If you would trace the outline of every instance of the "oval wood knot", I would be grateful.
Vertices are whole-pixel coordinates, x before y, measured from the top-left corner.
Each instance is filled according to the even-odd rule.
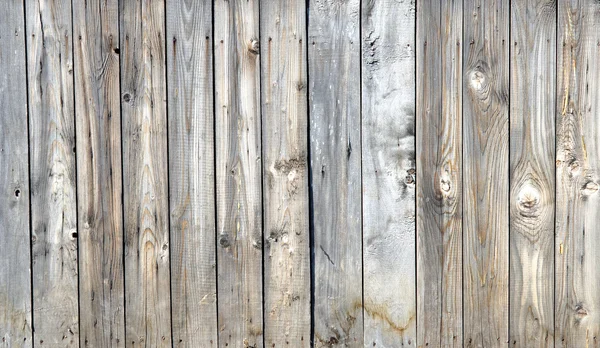
[[[518,207],[521,212],[521,215],[526,216],[530,216],[536,212],[538,208],[540,200],[540,192],[534,187],[530,185],[526,185],[521,188],[517,197]]]
[[[259,54],[260,50],[260,45],[258,39],[254,38],[252,39],[251,39],[248,45],[248,50],[252,53],[256,55]]]
[[[470,81],[471,87],[475,90],[479,91],[483,89],[484,88],[486,84],[486,80],[487,80],[485,75],[482,71],[476,70],[472,71],[470,77]]]
[[[597,183],[593,181],[590,181],[586,183],[585,184],[581,189],[582,194],[586,196],[596,193],[599,189],[599,187]]]

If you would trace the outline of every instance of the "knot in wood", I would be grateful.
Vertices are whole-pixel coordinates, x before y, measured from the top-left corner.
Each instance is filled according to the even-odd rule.
[[[470,78],[470,84],[473,89],[478,91],[481,90],[485,87],[486,83],[486,77],[484,73],[478,70],[476,70],[471,73]]]
[[[585,183],[581,189],[581,193],[586,196],[596,193],[599,189],[599,187],[597,183],[593,181],[588,181],[590,182]]]
[[[254,38],[252,39],[251,39],[248,45],[248,50],[252,53],[256,55],[259,54],[260,50],[260,45],[258,39]]]
[[[538,209],[540,200],[540,192],[534,187],[530,185],[525,185],[520,190],[517,198],[518,206],[522,216],[531,216],[535,215]]]

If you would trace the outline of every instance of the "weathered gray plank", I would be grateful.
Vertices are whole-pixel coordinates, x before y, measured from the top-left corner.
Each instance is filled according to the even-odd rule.
[[[361,196],[360,79],[360,35],[359,30],[360,2],[356,0],[345,1],[335,0],[326,2],[311,0],[308,35],[310,132],[310,145],[313,211],[314,303],[314,343],[316,347],[339,346],[363,346],[363,339]],[[379,306],[364,308],[373,317],[387,318]]]
[[[465,61],[463,75],[463,185],[463,256],[464,342],[467,347],[493,347],[505,345],[508,341],[508,270],[509,222],[508,207],[509,197],[508,142],[509,32],[509,3],[501,0],[465,0],[464,5],[464,20],[463,53]]]
[[[248,346],[263,347],[262,274],[262,235],[261,152],[259,13],[259,0],[215,0],[214,7],[216,121],[217,212],[218,244],[218,304],[219,346]]]
[[[262,112],[264,161],[263,176],[265,245],[264,267],[265,273],[264,311],[265,315],[265,346],[270,347],[310,347],[310,262],[308,172],[307,156],[308,152],[307,80],[306,17],[306,2],[289,0],[277,1],[264,0],[260,6],[262,54],[263,59],[261,72],[262,88]]]
[[[124,308],[122,200],[121,121],[120,117],[118,4],[116,0],[107,1],[89,0],[85,3],[75,1],[73,11],[74,35],[77,39],[74,44],[75,80],[75,100],[77,144],[77,189],[79,244],[79,263],[80,347],[125,347],[124,333],[125,327]]]
[[[400,346],[416,347],[416,313],[415,192],[415,17],[415,1],[374,0],[362,2],[362,143],[362,167],[364,294],[364,345],[385,347]]]
[[[462,271],[462,77],[462,24],[463,16],[462,1],[449,1],[429,0],[418,2],[417,53],[417,154],[417,186],[418,236],[417,243],[418,265],[417,295],[418,311],[418,346],[460,347],[463,343],[462,336]]]
[[[554,167],[554,122],[556,75],[556,0],[514,0],[511,7],[511,33],[510,138],[510,293],[510,345],[516,347],[554,347]]]
[[[35,337],[36,343],[52,346],[70,347],[79,345],[78,310],[78,282],[75,141],[73,74],[71,12],[71,0],[27,0],[26,5],[27,48],[30,144],[32,251],[33,293],[33,319],[35,323]]]
[[[556,289],[555,293],[556,313],[555,327],[556,333],[556,345],[560,347],[573,347],[600,346],[600,275],[598,267],[600,259],[600,196],[598,192],[600,177],[600,160],[598,156],[600,149],[600,121],[598,117],[600,110],[600,67],[598,63],[600,48],[600,32],[597,27],[600,20],[600,3],[592,0],[564,0],[558,2],[558,64],[557,68],[558,86],[557,90],[556,187]]]
[[[171,347],[171,338],[168,199],[166,90],[165,81],[164,1],[121,1],[120,5],[121,91],[122,122],[125,252],[126,338],[128,346]]]
[[[216,272],[214,170],[214,137],[212,37],[212,2],[184,0],[167,2],[167,76],[168,94],[170,195],[171,271],[173,341],[176,347],[217,347]]]
[[[31,279],[30,244],[29,175],[27,125],[27,103],[24,6],[22,1],[12,0],[4,3],[2,17],[0,21],[0,92],[0,189],[2,195],[0,202],[0,347],[32,347]]]

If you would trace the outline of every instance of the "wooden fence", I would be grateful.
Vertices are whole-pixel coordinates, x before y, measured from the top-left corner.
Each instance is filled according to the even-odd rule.
[[[0,19],[0,347],[577,347],[600,346],[600,2],[593,0],[131,0],[5,0]]]

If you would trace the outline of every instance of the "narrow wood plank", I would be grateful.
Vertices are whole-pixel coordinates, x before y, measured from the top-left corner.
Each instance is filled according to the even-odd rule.
[[[416,347],[416,313],[415,194],[415,34],[415,1],[374,0],[362,3],[362,113],[363,247],[364,277],[364,345],[385,347],[400,346]]]
[[[311,0],[308,34],[310,135],[310,166],[312,181],[313,221],[314,295],[314,343],[316,347],[345,346],[363,346],[362,255],[361,177],[360,50],[359,32],[360,4],[358,0],[335,0],[326,2]],[[386,321],[387,315],[376,304],[364,309],[374,318]]]
[[[2,171],[0,178],[0,191],[2,195],[0,203],[0,347],[32,347],[31,278],[29,183],[27,101],[24,4],[17,0],[5,2],[0,21],[0,99],[0,165]]]
[[[263,58],[261,71],[262,89],[262,111],[264,162],[263,174],[264,212],[264,227],[267,232],[264,239],[265,251],[264,262],[265,278],[264,309],[265,315],[265,347],[310,347],[311,320],[310,305],[310,279],[309,201],[308,190],[308,142],[306,12],[305,1],[273,1],[265,0],[260,5],[262,54]]]
[[[573,347],[600,346],[600,274],[597,267],[600,262],[600,195],[598,191],[600,180],[600,160],[598,156],[600,149],[600,121],[597,116],[600,111],[600,67],[598,60],[600,49],[600,32],[597,27],[600,20],[600,3],[592,0],[564,0],[558,2],[558,65],[556,152],[556,243],[555,247],[556,265],[556,289],[555,293],[556,313],[555,327],[557,347]]]
[[[463,190],[463,254],[464,344],[468,347],[491,347],[504,346],[508,341],[508,305],[509,219],[508,210],[509,196],[508,141],[509,61],[509,3],[501,0],[465,0],[464,5],[464,18],[463,53],[464,57],[463,112]]]
[[[215,205],[213,81],[212,3],[204,1],[176,0],[167,3],[167,70],[169,129],[169,160],[171,231],[171,273],[173,341],[176,347],[217,347],[217,330],[215,220]]]
[[[171,347],[171,315],[170,300],[168,179],[165,56],[164,26],[165,22],[164,1],[120,1],[121,79],[121,102],[122,114],[125,257],[126,333],[126,346]]]
[[[556,0],[528,0],[511,2],[511,42],[510,57],[511,61],[510,102],[510,302],[510,345],[516,347],[554,347],[554,201],[555,177],[554,111],[556,92]]]
[[[80,347],[125,347],[123,242],[121,133],[119,78],[118,1],[90,0],[86,2],[73,2],[74,35],[77,39],[74,46],[75,78],[75,100],[77,144],[77,199],[78,203],[80,314]]]
[[[417,154],[417,211],[418,297],[418,346],[462,347],[463,343],[462,335],[463,311],[462,290],[462,89],[462,24],[463,16],[462,1],[449,1],[430,0],[419,2],[417,23]]]
[[[26,0],[26,16],[30,144],[32,251],[33,293],[33,319],[35,323],[35,343],[50,346],[70,347],[79,345],[78,302],[78,282],[76,194],[75,137],[73,76],[71,0]]]
[[[261,186],[262,172],[261,143],[260,90],[259,0],[216,0],[214,6],[216,121],[217,214],[218,242],[217,252],[218,268],[218,303],[219,347],[251,346],[263,347],[262,270],[262,199]]]

